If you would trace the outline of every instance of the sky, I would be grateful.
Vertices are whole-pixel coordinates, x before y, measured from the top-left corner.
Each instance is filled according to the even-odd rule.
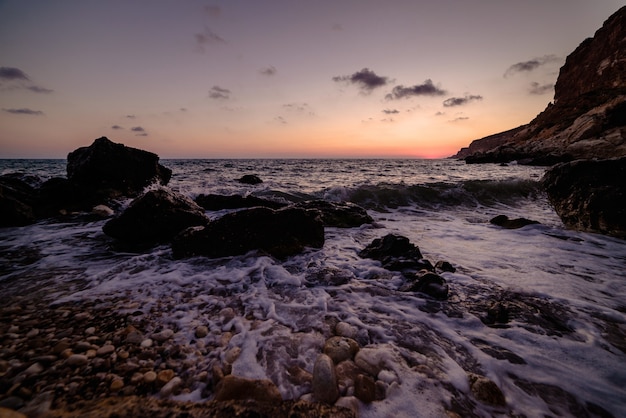
[[[556,79],[566,57],[585,39],[592,36],[608,17],[623,6],[623,0],[444,0],[434,1],[412,0],[222,1],[106,0],[0,0],[0,158],[65,158],[69,152],[104,135],[115,142],[157,153],[162,158],[437,158],[451,156],[473,140],[528,123],[552,101]]]

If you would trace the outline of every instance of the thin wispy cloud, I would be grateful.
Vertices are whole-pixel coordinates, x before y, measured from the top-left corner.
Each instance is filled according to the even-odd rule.
[[[465,121],[470,119],[470,118],[465,116],[461,116],[454,119],[449,121],[449,122],[456,123]]]
[[[32,85],[24,88],[26,88],[26,89],[36,93],[45,94],[50,94],[54,92],[54,90],[45,88],[40,86]]]
[[[118,125],[115,125],[111,126],[111,129],[116,130],[120,130],[124,129],[124,128]]]
[[[532,95],[541,95],[549,93],[552,93],[554,89],[554,84],[550,83],[546,84],[541,84],[537,82],[532,82],[529,89],[529,93]]]
[[[269,76],[273,76],[277,73],[277,69],[273,66],[268,66],[270,67],[261,68],[258,72],[262,75]]]
[[[141,126],[131,127],[131,131],[141,133],[145,133],[145,129]]]
[[[216,85],[209,90],[209,98],[214,99],[226,100],[230,98],[231,92],[230,90]]]
[[[479,95],[467,95],[463,97],[452,97],[444,101],[443,104],[444,107],[450,107],[461,106],[473,101],[479,101],[483,99],[483,97]]]
[[[34,110],[27,108],[8,108],[10,109],[3,108],[3,111],[8,113],[20,115],[26,115],[39,116],[44,115],[44,112],[38,110]]]
[[[130,119],[134,119],[137,117],[133,114],[129,114],[125,116],[125,118]]]
[[[396,109],[383,109],[382,112],[389,115],[392,114],[396,114],[400,113],[400,111]]]
[[[21,80],[28,81],[30,80],[26,73],[19,69],[14,67],[0,67],[0,80]]]
[[[225,39],[224,39],[208,27],[205,26],[202,32],[196,33],[194,35],[196,45],[196,49],[201,52],[205,52],[205,47],[212,45],[218,45],[227,43]]]
[[[512,65],[504,72],[504,77],[507,78],[519,73],[527,73],[533,71],[542,66],[548,64],[560,61],[560,59],[555,55],[551,54],[521,62]]]
[[[305,102],[298,103],[297,101],[293,103],[289,103],[282,105],[283,109],[296,114],[310,116],[314,116],[315,113],[309,104]]]
[[[367,68],[365,68],[350,75],[333,77],[332,80],[336,82],[345,82],[356,85],[364,92],[371,92],[373,89],[387,85],[391,80],[387,77],[378,75],[373,71]]]
[[[445,95],[447,92],[439,87],[434,85],[431,79],[427,79],[422,84],[406,87],[402,85],[398,85],[393,88],[392,92],[386,95],[386,99],[390,100],[397,99],[408,98],[416,96],[438,96]]]

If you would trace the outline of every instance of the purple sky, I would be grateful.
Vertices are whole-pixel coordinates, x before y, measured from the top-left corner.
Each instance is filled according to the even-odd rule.
[[[509,129],[529,121],[553,99],[553,84],[567,55],[596,31],[609,16],[623,6],[622,0],[533,0],[518,2],[497,0],[385,1],[176,1],[0,0],[0,158],[64,158],[68,153],[100,136],[158,153],[162,158],[277,157],[446,157],[477,138]]]

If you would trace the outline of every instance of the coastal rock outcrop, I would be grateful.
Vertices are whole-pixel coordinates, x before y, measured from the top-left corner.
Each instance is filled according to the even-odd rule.
[[[375,239],[358,254],[363,258],[369,258],[380,261],[383,267],[389,270],[407,272],[414,272],[423,269],[431,270],[432,266],[429,262],[423,259],[419,248],[409,241],[406,237],[394,234],[387,234],[385,237]]]
[[[33,207],[36,199],[36,190],[31,186],[21,179],[9,176],[0,176],[0,227],[13,226],[21,226],[31,224],[35,219],[35,215]]]
[[[597,232],[626,239],[626,171],[626,157],[599,161],[589,160],[580,160],[557,165],[548,170],[542,180],[550,202],[566,226],[573,229],[592,232]]]
[[[148,185],[155,181],[165,186],[169,181],[172,174],[171,170],[159,164],[159,157],[151,152],[129,147],[122,144],[112,142],[107,137],[102,137],[95,140],[91,146],[78,148],[67,155],[67,179],[88,189],[96,190],[111,189],[127,196],[133,196],[138,194]]]
[[[267,207],[273,209],[279,209],[288,205],[287,204],[266,199],[265,199],[250,195],[243,196],[236,195],[200,194],[194,199],[196,203],[205,209],[215,211],[225,209],[232,209],[258,207]]]
[[[321,213],[322,220],[325,226],[344,228],[358,227],[364,224],[370,224],[374,221],[365,209],[355,204],[348,202],[330,202],[322,200],[313,200],[296,203],[294,207],[317,210]]]
[[[187,197],[171,190],[162,188],[151,190],[133,201],[121,215],[108,221],[103,227],[104,233],[123,242],[138,245],[150,245],[171,240],[179,233],[188,227],[205,225],[209,223],[209,219],[205,215],[203,209]]]
[[[227,214],[211,222],[207,225],[193,228],[188,228],[175,237],[172,246],[174,256],[178,258],[200,255],[211,257],[220,257],[243,254],[253,250],[261,250],[277,257],[284,257],[302,252],[305,247],[321,248],[324,243],[324,226],[317,211],[307,210],[289,207],[277,210],[261,207],[256,207]]]
[[[626,156],[626,7],[622,7],[606,21],[593,37],[585,40],[568,56],[560,71],[555,87],[554,101],[530,123],[512,130],[474,141],[469,147],[461,150],[455,157],[464,158],[467,163],[504,162],[515,160],[519,162],[538,165],[552,165],[556,163],[589,158],[608,158]]]

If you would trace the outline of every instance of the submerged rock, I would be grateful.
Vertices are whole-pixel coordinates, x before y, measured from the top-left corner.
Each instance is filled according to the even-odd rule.
[[[146,245],[169,241],[180,232],[188,227],[208,224],[209,220],[205,215],[203,210],[189,198],[176,192],[162,188],[150,191],[133,201],[127,209],[119,216],[108,221],[103,228],[104,233],[121,241],[133,244]]]
[[[490,223],[494,225],[500,226],[507,229],[518,229],[528,225],[539,224],[538,221],[531,220],[524,218],[520,218],[510,219],[505,215],[498,215],[490,220]]]
[[[370,224],[374,221],[365,209],[355,204],[348,202],[330,202],[322,200],[313,200],[298,203],[294,206],[301,208],[318,210],[321,214],[322,220],[325,226],[345,228],[357,227],[366,224]]]
[[[366,248],[359,252],[359,256],[363,258],[369,258],[381,261],[383,268],[396,271],[417,271],[425,268],[432,271],[432,265],[427,261],[422,259],[422,255],[418,247],[411,243],[407,237],[394,234],[389,234],[383,237],[375,239]]]
[[[254,185],[258,184],[263,183],[262,179],[256,175],[251,174],[247,174],[245,175],[244,175],[240,178],[237,181],[244,184]]]
[[[404,285],[400,289],[401,291],[412,292],[419,292],[440,300],[447,299],[449,288],[444,278],[435,273],[425,271],[415,275],[412,280],[412,281]]]
[[[505,406],[506,404],[505,396],[497,385],[492,381],[486,377],[474,374],[471,374],[467,377],[469,378],[470,388],[475,397],[480,401],[487,404],[497,406]]]
[[[204,226],[187,229],[175,237],[172,246],[174,256],[178,258],[200,255],[211,257],[220,257],[244,254],[253,250],[261,250],[277,257],[284,257],[302,252],[305,247],[321,248],[324,243],[324,226],[317,212],[289,207],[284,209],[274,210],[267,208],[258,207],[227,214]]]
[[[240,400],[252,400],[258,402],[278,402],[282,401],[282,397],[278,389],[274,383],[267,379],[257,380],[229,375],[222,378],[216,388],[215,401]]]
[[[626,239],[626,157],[621,158],[604,160],[580,160],[562,164],[553,167],[547,171],[542,180],[550,202],[561,219],[568,228],[584,231],[595,232]]]
[[[210,194],[207,195],[201,194],[194,199],[196,203],[205,209],[215,211],[225,209],[232,209],[258,207],[266,207],[274,209],[278,209],[287,206],[286,204],[265,199],[250,195],[245,196],[237,195],[226,196],[224,195]]]

